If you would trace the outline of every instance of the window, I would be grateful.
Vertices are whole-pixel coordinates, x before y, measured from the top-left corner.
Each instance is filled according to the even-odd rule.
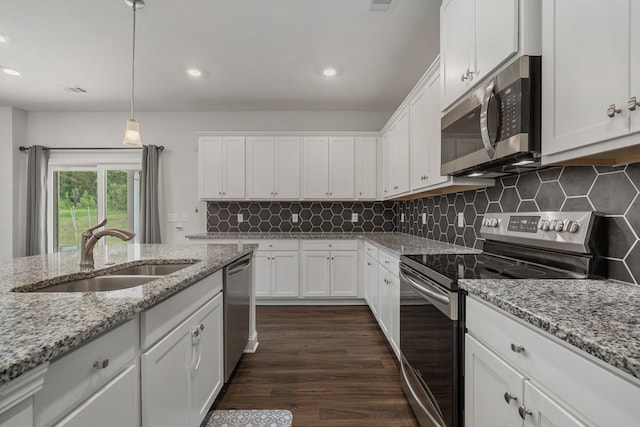
[[[125,150],[113,152],[100,152],[88,150],[58,151],[54,149],[50,154],[49,164],[48,215],[48,252],[60,252],[80,249],[82,231],[98,224],[104,217],[108,219],[107,227],[125,229],[137,233],[134,242],[138,242],[140,203],[140,151]],[[102,238],[100,244],[123,244],[127,243],[114,237]]]

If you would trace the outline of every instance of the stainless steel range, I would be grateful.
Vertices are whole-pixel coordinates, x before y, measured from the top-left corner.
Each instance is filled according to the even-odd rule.
[[[595,232],[601,225],[601,217],[593,212],[486,213],[480,232],[486,240],[483,253],[471,254],[408,255],[401,256],[400,273],[401,285],[400,308],[400,336],[402,387],[422,427],[458,427],[463,425],[463,342],[465,329],[464,318],[464,299],[456,284],[459,279],[534,279],[551,278],[556,279],[583,278],[602,275],[597,269],[591,248],[598,243],[595,238],[606,233]]]

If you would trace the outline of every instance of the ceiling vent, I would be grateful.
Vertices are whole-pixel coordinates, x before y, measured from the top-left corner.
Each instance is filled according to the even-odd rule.
[[[370,10],[373,12],[389,12],[391,9],[394,0],[371,0]]]
[[[64,90],[68,92],[75,93],[85,93],[89,92],[85,89],[80,87],[75,86],[77,87],[66,87]]]

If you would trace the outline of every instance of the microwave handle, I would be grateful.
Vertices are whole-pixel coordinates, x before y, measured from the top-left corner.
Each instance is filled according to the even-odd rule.
[[[494,148],[494,144],[491,140],[489,133],[488,124],[488,113],[489,103],[494,93],[495,86],[496,80],[492,79],[486,89],[484,97],[481,105],[480,116],[480,131],[483,144],[490,158],[494,157],[496,153]]]

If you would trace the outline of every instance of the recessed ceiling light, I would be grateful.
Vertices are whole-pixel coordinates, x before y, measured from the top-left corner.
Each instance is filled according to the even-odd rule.
[[[337,73],[337,69],[334,67],[324,67],[322,71],[323,75],[327,77],[334,77]]]
[[[22,74],[19,72],[11,68],[5,67],[1,67],[2,71],[7,74],[13,76],[19,76]]]
[[[203,74],[202,73],[199,69],[193,68],[188,68],[186,71],[189,76],[194,77],[199,77]]]
[[[6,36],[2,34],[0,34],[0,43],[5,43],[9,41],[9,38]]]

